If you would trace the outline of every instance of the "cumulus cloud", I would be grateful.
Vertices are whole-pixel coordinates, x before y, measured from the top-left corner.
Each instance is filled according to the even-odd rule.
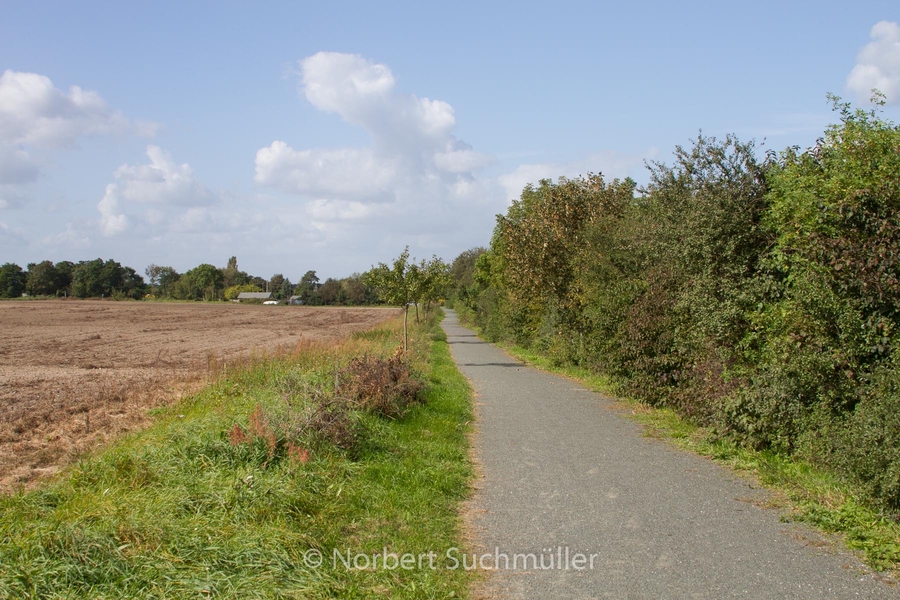
[[[74,145],[81,137],[124,133],[130,131],[137,135],[152,137],[159,125],[146,121],[132,123],[119,112],[109,107],[98,93],[74,85],[66,92],[57,88],[48,77],[35,73],[6,70],[0,76],[0,185],[21,187],[38,179],[42,165],[48,162],[45,154],[54,149]]]
[[[315,214],[325,214],[337,219],[359,217],[361,203],[408,203],[410,194],[427,187],[436,192],[433,203],[453,199],[453,187],[458,179],[472,178],[474,172],[492,162],[492,158],[477,152],[452,134],[456,122],[453,108],[446,102],[397,92],[395,76],[386,65],[374,63],[358,55],[329,52],[320,52],[299,62],[299,89],[311,105],[322,111],[339,115],[346,122],[363,128],[371,135],[372,145],[366,148],[314,149],[296,150],[283,141],[276,141],[256,153],[256,183],[303,196],[316,203],[309,208]],[[322,207],[329,203],[346,208],[322,211]],[[356,207],[348,212],[346,206]]]
[[[882,21],[873,26],[870,35],[872,41],[861,49],[857,57],[857,62],[847,79],[847,88],[861,97],[868,99],[872,89],[877,89],[886,95],[887,103],[900,103],[900,26],[897,22]]]
[[[143,165],[122,165],[113,173],[117,181],[106,186],[104,195],[97,205],[100,216],[101,230],[105,236],[114,236],[125,232],[136,218],[148,225],[160,225],[166,221],[167,215],[180,214],[182,218],[181,225],[192,226],[197,220],[197,211],[190,210],[213,204],[216,199],[214,194],[194,177],[193,170],[187,163],[177,165],[169,153],[156,146],[147,146],[146,153],[151,162]],[[135,208],[141,205],[152,205],[144,209],[143,218],[128,215],[125,207]]]
[[[295,193],[309,195],[330,195],[346,198],[374,198],[390,196],[390,187],[396,180],[400,166],[397,158],[389,156],[379,156],[373,149],[295,150],[282,141],[275,141],[270,146],[259,150],[256,157],[256,181]]]
[[[7,143],[46,146],[57,146],[71,144],[80,136],[126,132],[130,123],[120,112],[112,110],[96,92],[72,86],[67,94],[56,87],[48,77],[35,73],[6,70],[0,77],[0,141]]]

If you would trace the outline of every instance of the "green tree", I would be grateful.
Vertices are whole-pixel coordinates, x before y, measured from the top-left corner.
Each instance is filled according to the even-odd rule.
[[[449,301],[455,305],[458,301],[464,305],[469,305],[472,299],[475,283],[474,276],[476,268],[476,262],[479,256],[486,252],[486,249],[482,247],[476,247],[462,252],[456,257],[451,265],[450,274],[452,279],[451,288],[448,294]]]
[[[271,292],[276,299],[283,299],[284,297],[282,287],[285,281],[284,275],[280,273],[273,275],[269,281],[268,291]]]
[[[408,245],[401,254],[394,260],[390,266],[384,263],[380,263],[369,271],[365,277],[366,283],[375,289],[382,301],[391,305],[403,307],[404,317],[403,347],[405,353],[408,349],[408,304],[414,300],[413,287],[416,269],[412,269],[409,260],[409,250]]]
[[[315,270],[308,270],[302,277],[294,292],[301,297],[301,300],[304,304],[315,305],[321,302],[318,292],[319,284],[319,279]]]
[[[359,274],[354,274],[341,280],[341,292],[340,296],[342,304],[355,305],[371,304],[375,302],[376,298],[373,290],[365,284],[363,276]]]
[[[172,297],[174,293],[175,287],[181,276],[173,267],[166,266],[159,267],[157,279],[158,292],[161,297]]]
[[[294,286],[289,278],[284,278],[280,287],[279,292],[280,292],[278,297],[282,299],[289,299],[293,294]]]
[[[432,259],[427,262],[423,260],[420,265],[420,270],[422,281],[420,285],[420,300],[424,303],[426,318],[432,308],[438,302],[446,297],[450,289],[452,283],[452,279],[450,266],[437,256],[433,256]]]
[[[224,298],[227,300],[235,300],[242,292],[263,292],[260,287],[250,284],[241,284],[226,288],[224,292]]]
[[[322,285],[320,289],[318,290],[320,298],[323,304],[330,305],[336,304],[339,300],[339,297],[341,293],[341,283],[339,280],[332,278],[328,278]]]
[[[222,271],[223,278],[222,287],[229,287],[251,283],[249,275],[245,272],[239,270],[236,256],[233,256],[228,259],[227,266]]]
[[[63,278],[52,261],[46,260],[39,263],[29,263],[27,266],[27,277],[26,292],[32,296],[43,296],[56,295],[65,288],[64,282]]]
[[[60,287],[57,293],[68,293],[70,289],[72,280],[72,276],[75,266],[75,264],[70,261],[60,261],[55,264],[55,267],[59,276]]]
[[[142,277],[129,267],[124,267],[119,263],[111,259],[106,261],[99,258],[91,261],[81,261],[73,268],[71,288],[73,295],[80,298],[97,297],[126,297],[138,299],[144,294],[145,285]]]
[[[223,288],[223,275],[221,271],[212,265],[204,263],[184,273],[181,277],[176,287],[178,296],[182,299],[203,300],[211,301],[219,299]]]
[[[5,263],[0,268],[0,297],[5,298],[16,298],[21,296],[25,290],[26,284],[26,276],[21,267],[14,263]]]

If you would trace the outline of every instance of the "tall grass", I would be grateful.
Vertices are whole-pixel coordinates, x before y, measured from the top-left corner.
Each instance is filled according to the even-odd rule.
[[[427,384],[419,401],[392,419],[350,405],[346,410],[356,438],[349,449],[298,429],[296,417],[339,388],[342,368],[358,356],[387,358],[394,354],[399,337],[398,320],[386,325],[335,344],[308,344],[293,356],[277,356],[232,370],[198,393],[158,412],[155,425],[81,461],[57,481],[38,490],[0,498],[0,597],[199,598],[444,598],[465,595],[468,573],[443,569],[348,569],[332,560],[334,553],[427,553],[461,545],[458,505],[466,497],[472,472],[467,456],[467,429],[472,418],[469,386],[454,368],[445,342],[433,334],[434,323],[415,330],[410,358],[412,369]],[[309,561],[320,553],[324,562],[317,568]]]

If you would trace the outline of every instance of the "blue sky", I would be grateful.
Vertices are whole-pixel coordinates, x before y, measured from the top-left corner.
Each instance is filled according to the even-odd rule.
[[[699,132],[720,136],[731,132],[774,149],[813,143],[833,117],[824,95],[830,91],[863,106],[874,83],[889,96],[885,115],[897,122],[900,111],[900,12],[896,2],[829,2],[473,3],[123,2],[1,2],[0,36],[0,263],[113,258],[142,272],[150,262],[186,270],[206,261],[221,267],[234,254],[243,270],[265,277],[279,272],[295,281],[308,269],[337,278],[392,258],[408,243],[414,256],[452,258],[468,247],[488,244],[495,217],[528,181],[594,172],[646,181],[645,159],[667,160],[675,144],[688,144]]]

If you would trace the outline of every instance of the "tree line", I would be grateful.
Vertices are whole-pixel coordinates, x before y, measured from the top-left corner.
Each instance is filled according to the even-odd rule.
[[[279,273],[267,279],[239,270],[236,257],[231,257],[223,268],[204,263],[181,274],[170,266],[149,265],[145,270],[146,280],[133,269],[114,260],[99,259],[74,263],[69,261],[29,263],[25,269],[14,263],[6,263],[0,266],[0,298],[17,298],[22,296],[131,299],[216,300],[235,300],[241,292],[271,292],[276,300],[287,300],[294,296],[299,303],[311,305],[363,305],[383,302],[372,285],[367,284],[363,274],[355,274],[339,279],[329,278],[321,282],[315,270],[308,270],[296,285]]]
[[[673,164],[649,163],[649,184],[639,188],[631,179],[607,181],[600,174],[528,185],[504,215],[499,214],[490,247],[466,251],[452,263],[452,303],[491,340],[508,340],[540,351],[562,364],[578,364],[611,377],[621,393],[673,408],[721,435],[758,448],[796,454],[854,481],[883,507],[900,512],[900,128],[881,116],[878,96],[873,110],[859,110],[831,96],[838,120],[806,151],[796,147],[761,155],[754,143],[700,136],[690,146],[675,148]]]

